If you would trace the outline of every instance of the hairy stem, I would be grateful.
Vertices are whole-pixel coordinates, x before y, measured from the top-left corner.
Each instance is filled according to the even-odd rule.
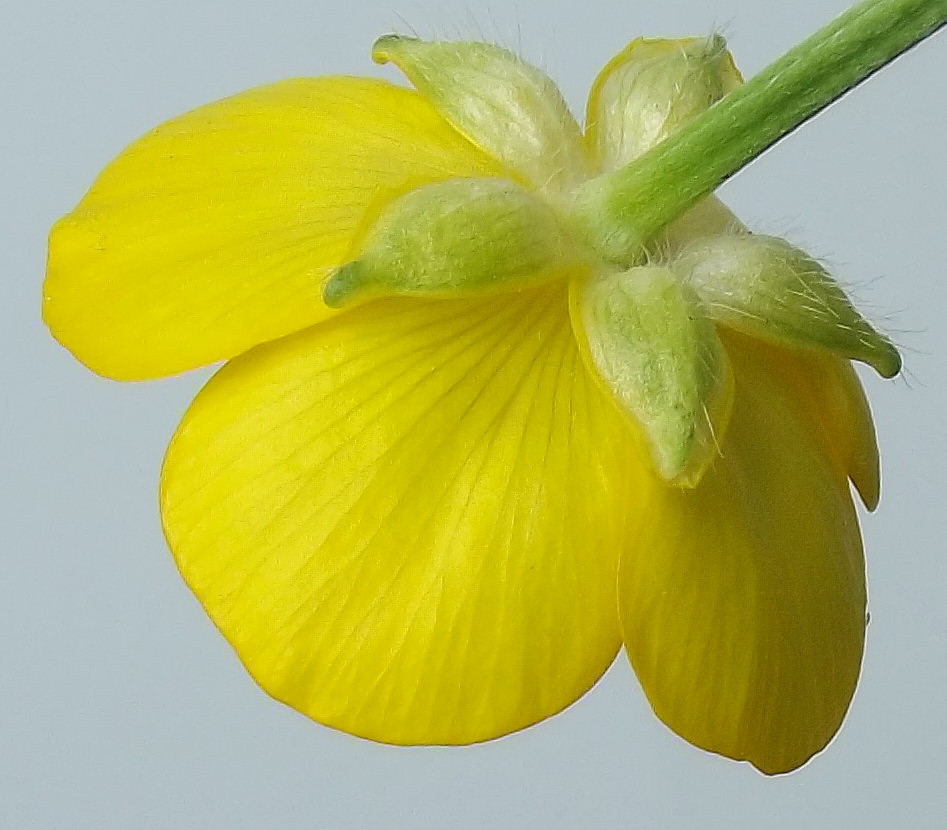
[[[662,226],[673,220],[786,135],[907,50],[940,29],[947,21],[947,0],[870,0],[857,4],[681,129],[622,169],[588,182],[577,196],[578,215],[592,244],[608,258],[618,262],[634,260]]]

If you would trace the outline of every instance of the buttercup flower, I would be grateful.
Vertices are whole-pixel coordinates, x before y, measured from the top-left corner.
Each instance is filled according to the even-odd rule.
[[[601,211],[600,185],[742,83],[721,38],[634,42],[606,66],[593,86],[583,132],[550,79],[505,50],[480,43],[431,43],[389,35],[376,43],[374,57],[401,68],[415,88],[343,77],[278,82],[204,107],[154,129],[120,155],[52,232],[43,313],[54,335],[94,372],[120,380],[152,379],[227,360],[189,408],[168,450],[160,485],[164,529],[182,575],[261,687],[321,724],[395,744],[467,744],[519,730],[565,708],[597,681],[623,644],[657,716],[687,741],[776,774],[797,767],[826,745],[844,718],[860,671],[866,616],[864,563],[850,480],[870,510],[878,501],[878,457],[869,409],[850,361],[866,361],[888,378],[901,368],[896,349],[864,321],[820,264],[783,240],[750,233],[716,197],[707,197],[652,238],[638,240]]]

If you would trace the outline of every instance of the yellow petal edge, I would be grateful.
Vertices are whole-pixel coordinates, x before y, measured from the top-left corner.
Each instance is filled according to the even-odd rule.
[[[55,225],[51,237],[42,313],[54,336],[94,372],[119,380],[149,379],[173,374],[238,355],[255,345],[303,328],[332,315],[320,298],[323,277],[346,260],[356,229],[374,205],[415,187],[456,177],[499,175],[503,169],[454,130],[424,99],[414,92],[381,82],[348,77],[288,81],[255,89],[215,103],[165,123],[128,147],[101,175],[74,211]]]

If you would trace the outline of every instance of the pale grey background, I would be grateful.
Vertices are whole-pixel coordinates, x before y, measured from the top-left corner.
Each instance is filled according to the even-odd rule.
[[[653,718],[623,657],[592,693],[554,720],[509,738],[467,749],[408,751],[366,743],[311,723],[260,693],[179,580],[160,533],[154,490],[162,452],[179,416],[208,372],[154,384],[118,385],[91,376],[50,339],[38,319],[47,227],[78,200],[99,169],[132,139],[166,117],[250,86],[292,76],[343,73],[396,77],[368,60],[375,36],[412,25],[425,35],[485,36],[515,47],[557,78],[577,111],[598,68],[635,35],[682,36],[723,28],[744,73],[750,75],[844,8],[845,0],[710,0],[521,2],[302,2],[85,0],[79,3],[7,0],[0,14],[2,314],[0,637],[0,828],[23,828],[704,828],[941,827],[947,805],[947,558],[944,554],[947,480],[947,356],[945,244],[947,39],[930,41],[796,134],[725,187],[723,195],[751,227],[784,233],[829,261],[905,348],[909,377],[891,383],[867,377],[884,453],[884,494],[880,511],[863,523],[869,556],[872,622],[863,677],[848,722],[830,749],[797,774],[775,780],[685,745]]]

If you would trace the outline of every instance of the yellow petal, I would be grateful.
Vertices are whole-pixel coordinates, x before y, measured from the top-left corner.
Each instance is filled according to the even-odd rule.
[[[171,444],[163,472],[162,509],[168,539],[186,580],[257,681],[269,693],[324,724],[383,742],[459,744],[489,739],[529,725],[563,708],[589,688],[612,660],[619,644],[615,589],[617,553],[640,499],[632,478],[638,474],[621,415],[583,370],[570,328],[564,285],[481,301],[384,300],[365,305],[320,326],[253,350],[224,367],[197,398]]]
[[[729,333],[728,342],[738,343],[766,354],[771,366],[792,386],[794,395],[804,403],[803,410],[809,418],[815,435],[820,439],[823,451],[834,463],[841,476],[850,478],[868,510],[876,509],[880,494],[879,455],[871,412],[865,393],[850,361],[828,352],[792,349],[769,345]]]
[[[721,457],[695,490],[656,489],[647,509],[652,520],[642,525],[620,566],[619,601],[626,649],[656,713],[673,730],[694,744],[736,759],[746,759],[769,775],[795,769],[824,747],[838,729],[854,692],[862,656],[866,601],[861,541],[847,482],[827,457],[804,409],[811,403],[798,399],[765,353],[727,342],[737,383],[735,406]]]
[[[345,261],[356,230],[368,210],[411,187],[460,176],[495,175],[502,169],[455,131],[416,93],[380,82],[343,78],[288,81],[245,92],[167,122],[127,148],[101,175],[76,209],[52,229],[43,314],[54,335],[93,371],[118,379],[145,379],[172,374],[233,356],[259,343],[299,330],[332,314],[320,299],[324,275]]]

